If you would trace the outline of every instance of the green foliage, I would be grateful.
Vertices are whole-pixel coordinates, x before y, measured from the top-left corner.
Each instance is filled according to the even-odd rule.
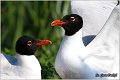
[[[56,72],[55,73],[54,63],[57,51],[59,47],[61,41],[62,35],[62,31],[59,27],[55,29],[52,29],[52,32],[50,26],[51,22],[55,19],[59,19],[70,12],[70,2],[68,1],[2,1],[1,4],[1,49],[3,53],[6,53],[12,56],[15,56],[15,43],[18,38],[23,35],[27,35],[33,37],[37,39],[50,39],[53,43],[52,45],[46,46],[41,47],[37,52],[36,50],[36,56],[40,63],[42,67],[42,78],[45,79],[56,79],[60,78]],[[34,67],[34,64],[33,65]]]

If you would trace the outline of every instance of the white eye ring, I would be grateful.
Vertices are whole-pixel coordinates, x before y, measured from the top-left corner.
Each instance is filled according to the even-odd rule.
[[[75,21],[75,19],[76,18],[72,17],[71,16],[70,21]]]
[[[29,46],[33,45],[32,44],[32,41],[28,41],[27,44]]]

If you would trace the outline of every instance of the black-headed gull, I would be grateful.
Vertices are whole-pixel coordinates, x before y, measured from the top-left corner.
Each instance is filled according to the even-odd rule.
[[[118,26],[119,18],[119,10],[118,6],[114,8],[111,14],[101,30],[100,30],[98,34],[90,43],[85,46],[84,45],[82,38],[82,34],[83,28],[82,30],[83,25],[82,24],[83,20],[82,19],[79,15],[75,14],[72,14],[64,16],[61,20],[54,20],[51,24],[51,26],[55,27],[56,26],[61,26],[64,28],[65,32],[65,34],[61,43],[56,57],[55,64],[55,68],[57,72],[61,78],[72,79],[104,79],[110,78],[117,79],[119,78],[119,46],[118,47],[119,41],[119,30]]]
[[[34,57],[35,52],[38,48],[39,46],[46,45],[51,43],[51,41],[47,40],[34,40],[34,39],[27,36],[23,36],[19,38],[16,43],[16,49],[17,55],[16,53],[16,58],[13,57],[6,54],[2,54],[0,55],[1,63],[0,71],[1,79],[41,79],[41,67],[39,62],[35,56]]]

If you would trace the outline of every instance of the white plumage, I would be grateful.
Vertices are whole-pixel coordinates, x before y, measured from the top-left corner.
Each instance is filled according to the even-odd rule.
[[[36,57],[33,55],[27,56],[29,55],[21,55],[17,54],[16,58],[13,57],[6,54],[2,54],[0,55],[1,63],[1,70],[0,68],[1,79],[41,79],[41,67]]]
[[[110,73],[111,74],[115,73],[117,75],[114,77],[110,77],[112,76],[107,77],[103,76],[103,78],[114,79],[119,79],[119,25],[120,19],[119,13],[120,15],[119,8],[119,4],[116,8],[114,4],[114,6],[111,6],[114,3],[109,3],[111,4],[107,4],[104,8],[107,10],[108,10],[107,7],[110,7],[110,11],[108,11],[106,11],[110,13],[104,13],[108,16],[107,17],[103,17],[101,18],[100,16],[91,14],[91,15],[89,14],[90,10],[82,13],[81,13],[83,17],[83,21],[85,19],[83,22],[83,29],[80,30],[75,34],[71,36],[64,36],[62,41],[58,52],[56,57],[55,66],[57,72],[60,76],[61,78],[74,79],[76,78],[81,79],[101,79],[101,77],[96,77],[96,74],[102,74],[100,73],[106,74]],[[86,47],[83,45],[82,36],[91,35],[95,35],[98,34]],[[99,9],[97,5],[104,5],[100,0],[99,3],[94,6],[96,11],[98,10],[99,12]],[[77,6],[79,2],[80,1],[76,1],[76,5],[73,0],[73,3],[71,4],[74,4],[76,9],[76,12],[80,10],[77,10]],[[88,16],[89,17],[92,15],[92,18],[88,19],[87,23],[86,21]],[[73,8],[74,6],[72,5],[72,11],[73,13],[75,9]],[[103,16],[105,16],[103,11],[103,15],[102,14],[102,12],[100,12],[101,16]],[[83,5],[85,4],[87,6],[86,0]],[[91,19],[95,16],[95,20]],[[97,17],[99,17],[102,19],[97,19]],[[89,15],[85,15],[88,12]],[[85,32],[85,34],[83,33],[82,35],[82,32]],[[86,20],[84,17],[86,16]],[[85,30],[84,28],[85,26],[86,28]],[[97,12],[94,13],[98,14]],[[111,5],[110,6],[106,6],[109,5]],[[95,27],[95,32],[94,30]],[[90,24],[89,22],[90,20]]]
[[[98,34],[98,33],[104,25],[111,13],[115,6],[117,5],[118,1],[116,0],[111,0],[107,1],[101,0],[103,1],[95,0],[86,1],[80,0],[71,0],[71,13],[80,15],[81,17],[82,15],[83,21],[83,36],[91,35],[95,35]]]
[[[0,56],[1,62],[0,71],[1,79],[38,79],[40,80],[41,78],[41,67],[39,62],[35,56],[34,57],[35,52],[38,48],[39,47],[43,45],[51,44],[51,41],[47,40],[34,40],[34,39],[27,36],[23,36],[21,37],[16,41],[16,45],[15,49],[17,53],[16,54],[16,58],[15,58],[11,56],[6,54],[2,54],[1,52]]]

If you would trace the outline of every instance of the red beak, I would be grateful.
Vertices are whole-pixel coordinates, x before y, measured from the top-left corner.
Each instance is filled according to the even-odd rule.
[[[51,44],[53,43],[49,40],[39,40],[41,41],[37,41],[36,45],[38,46],[49,45],[47,44]]]
[[[52,27],[58,26],[62,26],[66,23],[60,20],[54,20],[51,24]]]

